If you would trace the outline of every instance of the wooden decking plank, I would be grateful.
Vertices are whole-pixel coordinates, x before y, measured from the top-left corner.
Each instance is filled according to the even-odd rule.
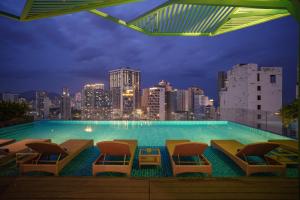
[[[227,187],[229,188],[224,187],[220,188],[221,187],[217,187],[193,188],[181,188],[177,187],[173,188],[167,187],[155,188],[151,186],[151,192],[156,193],[168,192],[171,193],[196,193],[194,192],[201,193],[208,193],[212,192],[225,193],[232,193],[236,192],[251,193],[255,192],[258,193],[265,193],[265,192],[274,194],[279,193],[290,193],[294,192],[297,188],[298,187],[278,188],[277,186],[275,191],[274,188],[268,187],[270,188],[252,187]]]
[[[268,187],[274,185],[282,187],[285,187],[290,185],[299,185],[299,184],[297,180],[291,180],[285,181],[281,180],[280,182],[267,181],[263,182],[259,182],[251,181],[252,182],[235,180],[233,181],[228,180],[224,180],[204,181],[206,180],[194,182],[196,181],[191,182],[187,181],[179,181],[167,180],[165,181],[151,181],[151,185],[159,187],[176,187],[178,184],[183,186],[184,187],[228,187],[232,186],[237,187],[245,187],[249,186],[254,185],[261,187],[265,187],[264,186]],[[287,183],[291,183],[289,184],[287,186]]]
[[[103,193],[96,191],[92,192],[83,192],[79,193],[75,192],[55,193],[56,192],[46,193],[28,193],[24,194],[16,193],[9,193],[5,195],[2,196],[3,199],[32,199],[30,198],[39,199],[46,199],[44,198],[51,199],[61,199],[59,198],[66,199],[88,199],[92,198],[105,199],[135,199],[139,200],[148,199],[148,193],[112,193],[114,192],[108,193]]]
[[[216,200],[281,200],[286,199],[291,200],[298,199],[298,196],[293,194],[286,194],[278,193],[280,194],[259,193],[230,193],[226,194],[222,193],[155,193],[151,194],[151,200],[169,200],[173,199],[180,200],[197,200],[195,199]]]
[[[299,182],[297,179],[256,177],[232,178],[184,179],[176,178],[138,179],[132,178],[90,177],[29,177],[23,176],[21,177],[0,179],[0,187],[6,187],[5,190],[0,191],[0,199],[11,200],[23,199],[27,200],[32,199],[41,199],[39,200],[54,199],[63,200],[67,199],[71,200],[84,199],[137,199],[141,200],[146,199],[160,200],[181,199],[235,199],[242,200],[246,199],[251,200],[264,199],[262,200],[275,199],[299,199]]]
[[[256,178],[257,182],[254,177],[249,179],[245,178],[243,179],[221,179],[209,180],[211,179],[203,180],[200,179],[196,180],[162,180],[151,180],[150,183],[151,199],[155,200],[182,199],[236,199],[240,200],[245,199],[253,200],[258,199],[298,199],[299,195],[299,183],[297,179],[272,179],[268,180],[267,178]]]

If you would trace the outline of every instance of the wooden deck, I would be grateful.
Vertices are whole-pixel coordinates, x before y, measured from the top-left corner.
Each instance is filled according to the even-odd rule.
[[[259,177],[227,178],[214,178],[198,179],[158,178],[142,179],[130,178],[76,177],[24,177],[9,178],[11,177],[0,177],[0,199],[6,200],[15,199],[57,199],[61,200],[68,199],[107,199],[111,200],[118,199],[135,199],[140,200],[149,199],[153,200],[188,199],[220,199],[255,200],[259,199],[264,200],[286,199],[290,200],[295,199],[299,199],[299,181],[295,179],[272,177],[271,178]]]

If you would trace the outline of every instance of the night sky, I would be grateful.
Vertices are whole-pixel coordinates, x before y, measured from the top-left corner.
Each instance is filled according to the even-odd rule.
[[[296,85],[296,70],[298,51],[298,36],[299,26],[294,18],[288,17],[241,30],[214,37],[158,37],[148,36],[85,12],[28,22],[19,22],[0,17],[0,92],[8,91],[19,92],[30,90],[45,90],[53,92],[60,92],[62,87],[69,87],[72,93],[78,92],[85,83],[98,82],[104,82],[108,87],[108,71],[123,66],[128,66],[141,70],[142,82],[143,87],[152,86],[162,79],[169,81],[176,88],[186,88],[190,86],[198,86],[203,88],[208,96],[216,99],[217,93],[217,71],[227,70],[237,63],[256,63],[262,66],[283,66],[284,80],[283,100],[285,104],[295,99]],[[101,9],[113,15],[128,20],[150,9],[164,1],[159,0]],[[23,5],[17,4],[15,0],[0,1],[0,8],[18,13]]]

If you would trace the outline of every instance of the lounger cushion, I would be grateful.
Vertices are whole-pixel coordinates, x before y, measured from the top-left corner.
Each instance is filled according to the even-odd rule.
[[[265,142],[266,143],[258,143],[250,144],[245,146],[237,152],[236,156],[243,158],[245,156],[260,156],[262,157],[279,146],[278,144]]]
[[[253,165],[267,165],[267,163],[264,158],[257,156],[246,156],[246,160],[244,160],[248,162],[248,164]]]
[[[61,154],[63,156],[64,156],[68,155],[67,150],[54,143],[44,142],[34,142],[26,144],[26,146],[39,153],[44,155]]]

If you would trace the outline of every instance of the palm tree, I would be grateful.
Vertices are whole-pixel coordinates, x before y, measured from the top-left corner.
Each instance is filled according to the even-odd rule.
[[[285,106],[280,110],[280,116],[282,121],[285,128],[288,128],[290,124],[294,122],[298,117],[299,103],[299,99],[295,99],[292,103]]]

